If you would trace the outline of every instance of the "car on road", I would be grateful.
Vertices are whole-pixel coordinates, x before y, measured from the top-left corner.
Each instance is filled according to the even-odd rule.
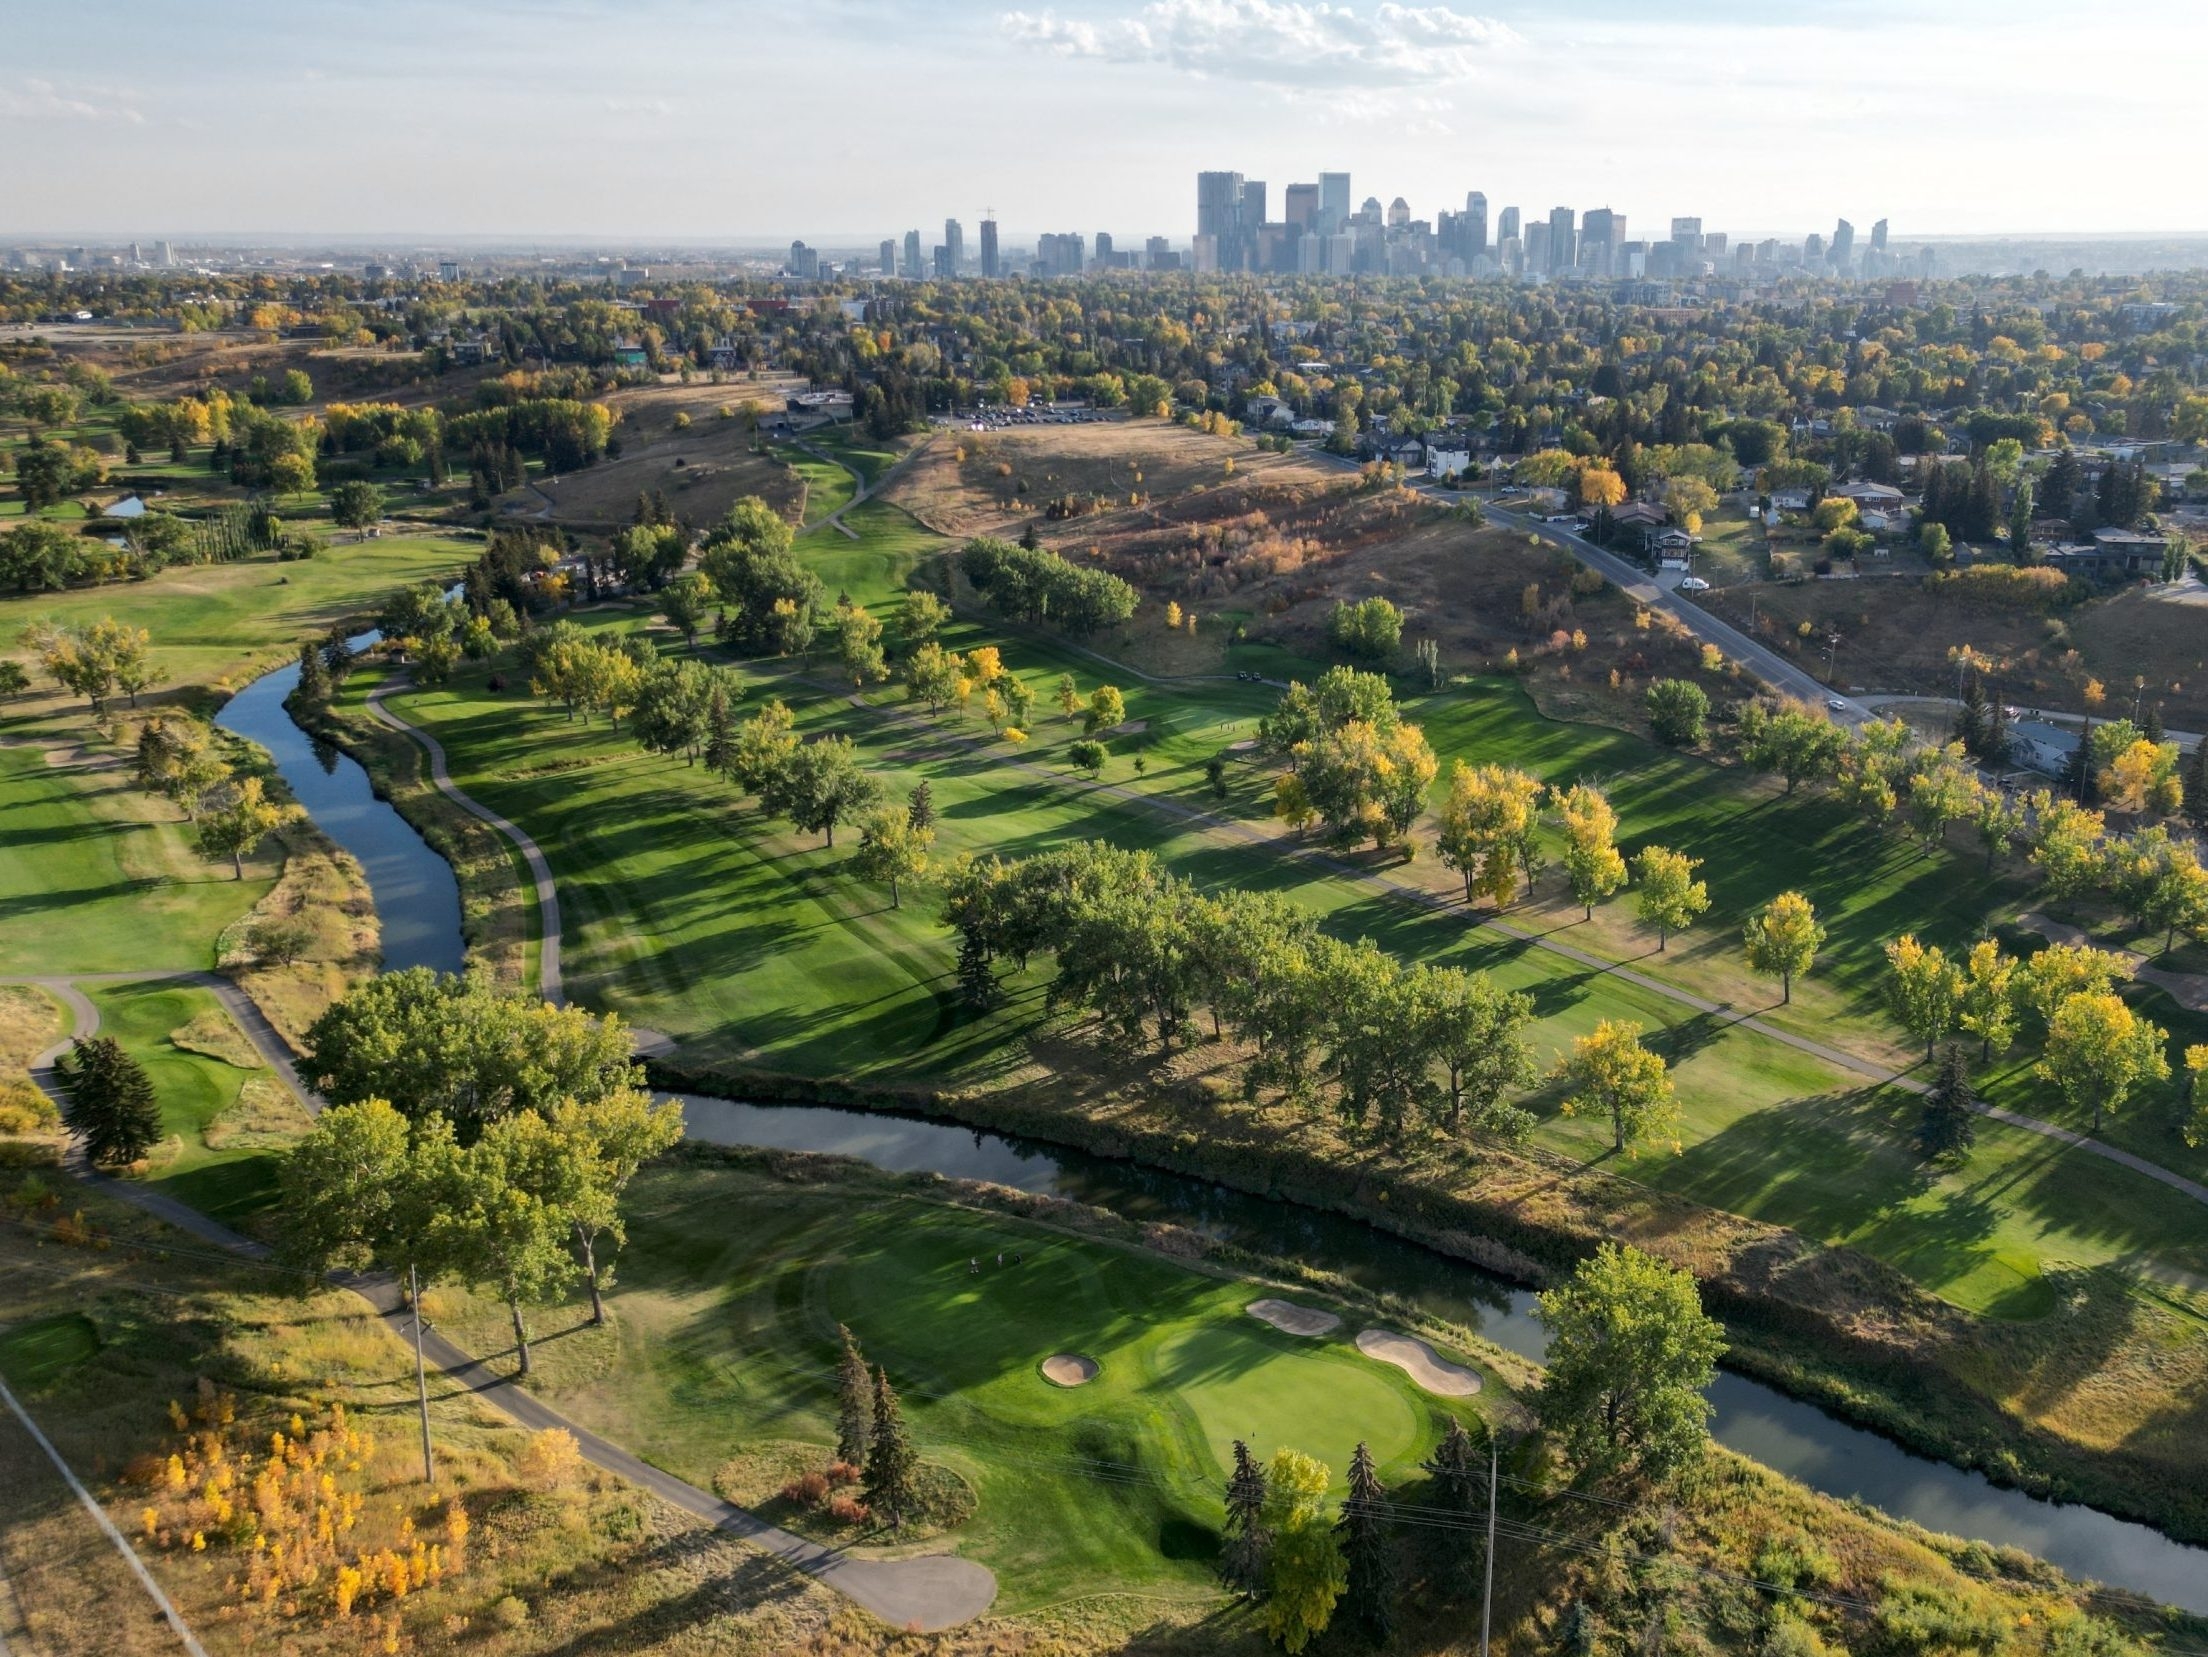
[[[1541,521],[1546,524],[1559,526],[1568,525],[1575,525],[1580,521],[1574,514],[1553,514],[1542,517]]]
[[[1827,699],[1826,705],[1829,711],[1836,712],[1849,712],[1850,704],[1843,698],[1835,696]]]
[[[1678,585],[1681,591],[1692,592],[1700,592],[1709,590],[1710,584],[1707,580],[1696,576],[1688,575],[1681,580]]]

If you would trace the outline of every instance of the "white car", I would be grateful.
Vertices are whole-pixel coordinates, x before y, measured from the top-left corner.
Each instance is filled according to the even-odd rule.
[[[1687,575],[1678,584],[1680,591],[1693,592],[1701,592],[1709,589],[1710,583],[1706,580],[1697,576]]]
[[[1850,705],[1843,697],[1832,697],[1827,700],[1826,706],[1830,712],[1844,713],[1849,711]]]

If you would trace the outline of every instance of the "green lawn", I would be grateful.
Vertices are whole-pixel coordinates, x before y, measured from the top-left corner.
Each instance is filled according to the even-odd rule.
[[[275,872],[266,856],[248,863],[248,879],[236,881],[226,859],[218,864],[199,855],[168,802],[148,800],[134,789],[120,763],[100,766],[74,756],[50,765],[41,746],[0,746],[0,974],[56,974],[210,966],[216,934],[243,915],[268,888]]]
[[[849,503],[856,493],[857,482],[852,472],[834,461],[820,459],[793,448],[786,457],[789,465],[806,483],[804,518],[807,524],[817,523]]]
[[[836,1326],[847,1323],[898,1390],[922,1456],[955,1469],[978,1495],[974,1516],[950,1534],[958,1551],[997,1570],[1004,1614],[1111,1589],[1197,1598],[1217,1591],[1211,1564],[1234,1437],[1264,1456],[1283,1444],[1319,1455],[1342,1481],[1355,1442],[1368,1439],[1390,1484],[1413,1477],[1453,1413],[1473,1417],[1475,1405],[1425,1395],[1398,1370],[1354,1351],[1355,1314],[1328,1340],[1291,1338],[1245,1315],[1244,1306],[1269,1291],[1009,1218],[838,1184],[809,1188],[744,1169],[655,1168],[638,1181],[612,1326],[575,1329],[579,1306],[539,1314],[538,1391],[588,1424],[692,1481],[711,1485],[731,1459],[790,1444],[811,1446],[811,1465],[826,1463],[834,1445]],[[511,1349],[502,1307],[444,1292],[432,1303],[440,1321],[479,1351]],[[1040,1360],[1060,1351],[1089,1356],[1102,1366],[1088,1386],[1063,1390],[1040,1377]],[[804,1524],[783,1502],[767,1502],[768,1517]]]
[[[115,1037],[146,1069],[159,1099],[167,1142],[155,1152],[147,1182],[217,1219],[233,1224],[267,1206],[274,1198],[278,1158],[267,1145],[221,1148],[208,1142],[208,1130],[221,1117],[240,1108],[241,1092],[256,1073],[174,1044],[172,1034],[198,1018],[227,1018],[213,992],[192,984],[156,981],[86,986],[101,1016],[100,1035]]]

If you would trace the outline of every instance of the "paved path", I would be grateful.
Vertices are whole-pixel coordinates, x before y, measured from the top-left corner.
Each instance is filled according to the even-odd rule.
[[[800,438],[791,438],[792,446],[825,463],[839,466],[852,474],[856,486],[853,498],[831,513],[799,530],[800,535],[811,534],[830,526],[851,540],[861,540],[860,534],[842,521],[846,513],[881,493],[907,470],[934,442],[932,431],[888,467],[870,484],[860,472],[831,453]]]
[[[539,955],[539,992],[545,1000],[559,1006],[565,1003],[561,956],[562,928],[559,902],[549,862],[532,838],[512,822],[473,799],[451,780],[445,751],[435,736],[408,722],[386,705],[385,697],[409,684],[388,682],[369,694],[367,709],[380,722],[409,736],[428,752],[432,784],[471,815],[491,826],[519,848],[531,872],[540,924]]]
[[[530,1429],[563,1428],[574,1435],[586,1460],[810,1574],[899,1629],[913,1625],[928,1633],[955,1626],[986,1613],[997,1593],[994,1572],[976,1562],[945,1553],[893,1560],[863,1558],[780,1529],[712,1493],[669,1474],[581,1426],[435,1332],[424,1330],[423,1352],[446,1376],[475,1393],[519,1425]],[[64,1164],[78,1178],[195,1238],[245,1259],[267,1261],[269,1246],[230,1229],[167,1193],[101,1173],[90,1166],[74,1142]],[[412,1339],[412,1324],[394,1280],[381,1275],[335,1274],[333,1280],[365,1299],[405,1341]],[[98,1029],[98,1011],[69,978],[2,979],[36,984],[62,996],[80,1021],[75,1034],[88,1037]],[[258,1013],[243,1026],[264,1058],[297,1086],[287,1049]],[[38,1057],[34,1078],[60,1103],[61,1095],[49,1063],[66,1041]],[[184,978],[203,983],[213,974],[98,974],[108,982]],[[300,1089],[311,1110],[323,1102]]]

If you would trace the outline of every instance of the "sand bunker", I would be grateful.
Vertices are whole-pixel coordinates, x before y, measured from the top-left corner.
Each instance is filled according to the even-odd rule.
[[[1041,1371],[1045,1379],[1060,1387],[1076,1387],[1092,1381],[1101,1369],[1096,1360],[1078,1354],[1060,1353],[1051,1356],[1042,1361]]]
[[[1342,1319],[1335,1315],[1315,1308],[1302,1307],[1279,1299],[1267,1298],[1251,1302],[1246,1309],[1249,1314],[1287,1333],[1308,1337],[1323,1336],[1339,1326]]]
[[[1482,1381],[1476,1372],[1441,1358],[1426,1342],[1397,1332],[1370,1327],[1357,1335],[1355,1345],[1367,1356],[1399,1367],[1426,1391],[1442,1396],[1463,1397],[1479,1393]]]

